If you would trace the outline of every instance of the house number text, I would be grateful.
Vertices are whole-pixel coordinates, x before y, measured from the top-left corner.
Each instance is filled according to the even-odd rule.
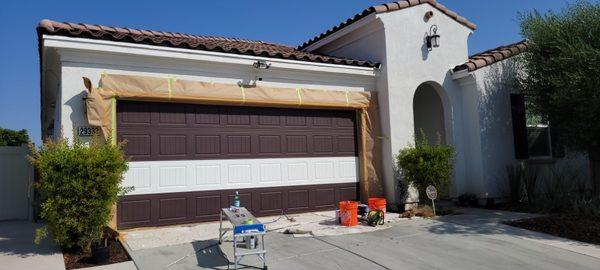
[[[78,136],[83,137],[88,137],[92,136],[97,135],[101,132],[100,131],[99,127],[87,126],[80,126],[82,127],[78,127],[77,132]]]

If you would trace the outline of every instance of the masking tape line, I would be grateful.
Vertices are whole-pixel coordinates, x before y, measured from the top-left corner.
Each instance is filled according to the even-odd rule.
[[[345,91],[346,107],[349,107],[350,106],[349,97],[349,92],[350,91],[346,90]]]
[[[302,106],[302,101],[301,88],[296,88],[298,100],[298,106]]]
[[[240,85],[240,87],[242,98],[242,104],[245,104],[246,100],[246,96],[245,89],[243,85]]]
[[[117,141],[117,135],[116,126],[117,118],[116,114],[117,114],[116,106],[117,101],[115,97],[114,97],[110,100],[112,101],[111,116],[112,120],[111,127],[111,141],[113,145],[116,145]]]
[[[178,79],[174,76],[168,76],[167,80],[168,84],[168,98],[170,101],[172,97],[172,93],[173,83]]]

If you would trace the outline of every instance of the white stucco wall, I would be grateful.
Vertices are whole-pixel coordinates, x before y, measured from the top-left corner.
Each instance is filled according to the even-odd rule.
[[[493,197],[499,196],[499,183],[506,179],[506,167],[514,162],[515,156],[510,99],[510,94],[516,91],[514,86],[517,63],[513,58],[483,68],[473,72],[477,88],[474,96],[477,98],[477,108],[473,108],[477,111],[478,134],[481,154],[482,177],[480,181],[475,181],[469,185],[470,192],[482,197],[488,196]]]
[[[414,128],[412,103],[415,92],[419,85],[426,82],[441,86],[438,90],[444,105],[446,124],[447,143],[455,145],[457,153],[455,168],[453,193],[461,190],[465,179],[465,147],[462,134],[463,121],[461,103],[461,89],[452,79],[449,70],[458,63],[462,63],[467,60],[468,50],[467,40],[471,30],[427,4],[394,12],[381,14],[381,19],[385,25],[388,62],[387,76],[389,96],[388,105],[390,109],[389,119],[390,123],[388,133],[391,139],[387,161],[393,164],[393,158],[399,150],[412,144],[414,139]],[[423,39],[433,24],[439,27],[438,33],[441,37],[441,46],[428,52]],[[428,22],[424,22],[424,14],[429,11],[433,11],[434,15]]]
[[[78,126],[87,125],[84,113],[83,96],[85,89],[83,84],[82,77],[89,77],[95,86],[99,81],[101,73],[138,75],[160,77],[174,76],[181,79],[237,84],[239,82],[249,83],[257,77],[263,78],[257,83],[262,85],[294,88],[298,87],[315,89],[361,91],[374,89],[375,76],[363,76],[328,73],[316,71],[303,71],[284,69],[278,69],[277,64],[273,64],[269,70],[256,70],[251,65],[237,65],[146,56],[119,54],[112,52],[106,52],[75,50],[59,50],[61,85],[60,90],[61,94],[56,106],[60,108],[60,124],[65,138],[72,139],[74,135],[74,131]],[[55,129],[55,133],[60,130]]]
[[[453,196],[465,189],[466,183],[465,161],[468,150],[463,139],[462,93],[459,85],[451,78],[450,69],[458,64],[466,62],[468,55],[467,39],[473,31],[427,4],[401,10],[376,15],[372,23],[362,23],[364,26],[317,49],[318,52],[379,62],[383,64],[382,69],[376,83],[379,96],[382,131],[385,138],[383,142],[383,157],[386,195],[389,201],[396,203],[400,201],[397,185],[399,179],[395,163],[395,155],[403,148],[414,144],[413,97],[418,86],[426,82],[435,86],[442,99],[445,113],[446,142],[455,145],[457,154],[454,182],[451,192]],[[435,23],[439,28],[438,33],[441,37],[441,47],[428,51],[425,45],[425,35]],[[435,14],[429,21],[424,21],[424,16],[429,10]]]

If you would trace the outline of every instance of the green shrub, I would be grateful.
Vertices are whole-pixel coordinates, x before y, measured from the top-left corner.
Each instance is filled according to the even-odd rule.
[[[580,166],[574,167],[569,163],[560,165],[556,164],[550,165],[548,173],[543,174],[539,165],[524,163],[520,163],[507,166],[508,185],[510,191],[509,196],[510,202],[518,208],[513,210],[541,213],[551,213],[570,214],[600,217],[600,197],[594,195],[589,188],[589,179],[584,176]]]
[[[107,144],[95,137],[88,146],[76,139],[71,145],[67,140],[47,141],[38,149],[32,149],[31,161],[39,172],[40,181],[35,185],[40,194],[42,203],[40,216],[45,219],[46,225],[42,230],[36,232],[36,241],[46,236],[48,230],[52,232],[55,242],[65,249],[72,249],[77,248],[88,249],[93,242],[101,239],[103,229],[108,223],[111,217],[111,206],[116,203],[121,190],[120,185],[123,174],[128,168],[126,159],[122,151],[122,144],[116,145]]]
[[[586,198],[581,196],[572,199],[570,204],[571,208],[572,214],[576,214],[580,215],[600,218],[600,197],[594,197]]]
[[[20,146],[20,145],[29,143],[30,139],[28,135],[26,130],[14,131],[15,130],[5,129],[0,127],[0,146]]]
[[[500,186],[501,192],[507,194],[510,202],[515,203],[519,203],[522,201],[524,193],[523,180],[525,174],[525,170],[523,166],[517,165],[507,165],[506,167],[507,177],[507,181],[508,191],[506,192],[503,187]]]
[[[430,145],[421,129],[420,137],[416,138],[414,147],[405,148],[400,151],[396,158],[398,167],[402,169],[403,176],[406,181],[413,184],[422,193],[428,185],[432,185],[441,190],[449,185],[453,171],[454,166],[455,150],[453,146],[440,144],[440,138],[436,144]]]
[[[472,206],[474,207],[478,206],[478,198],[476,194],[468,193],[466,193],[459,196],[458,195],[458,200],[459,206],[466,207]]]

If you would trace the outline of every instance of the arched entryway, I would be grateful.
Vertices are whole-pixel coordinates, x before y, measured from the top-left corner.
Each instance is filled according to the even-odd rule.
[[[438,91],[443,91],[440,85],[431,82],[427,82],[420,85],[417,89],[414,96],[413,101],[414,128],[415,138],[419,138],[422,129],[426,138],[431,145],[440,142],[442,145],[448,143],[444,102]]]

